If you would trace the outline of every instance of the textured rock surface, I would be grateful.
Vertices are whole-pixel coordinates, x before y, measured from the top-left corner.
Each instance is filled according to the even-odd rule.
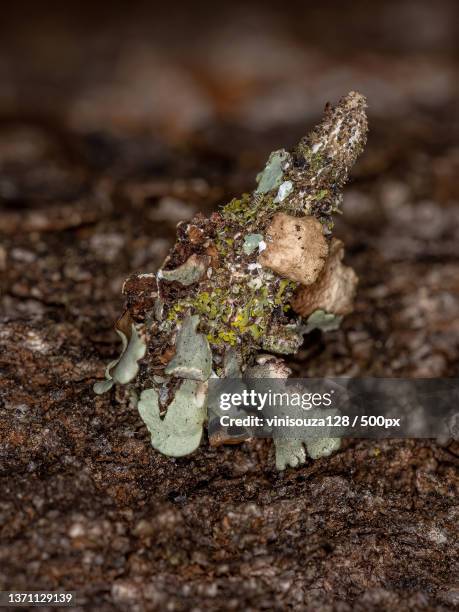
[[[28,13],[20,41],[12,41],[11,17],[2,14],[2,70],[0,146],[1,173],[0,250],[1,305],[0,346],[0,588],[77,590],[83,610],[300,609],[311,611],[452,610],[457,606],[457,445],[442,447],[432,441],[348,441],[336,455],[278,475],[274,467],[274,451],[268,442],[214,449],[205,444],[191,457],[169,460],[151,449],[149,433],[122,390],[94,398],[92,383],[119,354],[119,340],[111,325],[122,309],[121,287],[128,273],[158,268],[173,242],[176,222],[199,209],[210,213],[220,202],[253,187],[253,175],[279,142],[295,143],[324,101],[361,86],[369,98],[372,130],[366,152],[345,195],[345,215],[334,230],[347,246],[346,261],[361,278],[355,310],[334,333],[313,332],[289,366],[296,375],[459,376],[459,199],[458,176],[459,107],[456,80],[457,4],[440,1],[407,3],[400,18],[400,3],[383,2],[366,14],[368,3],[356,2],[356,11],[342,11],[342,2],[322,13],[298,2],[291,29],[284,31],[285,9],[273,17],[264,3],[263,36],[254,36],[253,21],[242,22],[233,6],[224,16],[226,30],[211,30],[202,13],[178,24],[162,38],[156,13],[134,28],[135,13],[120,7],[118,24],[106,35],[121,55],[108,53],[100,37],[101,19],[71,20],[66,37],[56,35],[54,19]],[[196,77],[165,54],[175,40],[191,50],[186,34],[194,23],[199,33],[207,67]],[[158,124],[170,135],[174,124],[187,134],[186,145],[174,149],[156,136]],[[235,126],[212,119],[204,131],[192,132],[208,116],[241,119]],[[162,99],[150,80],[157,73],[169,93]],[[135,277],[147,300],[152,279]],[[37,67],[44,56],[51,68],[46,80]],[[146,83],[157,104],[140,99]],[[298,45],[298,30],[310,27],[304,45]],[[270,130],[262,133],[247,128],[254,123]],[[48,51],[52,40],[59,40],[59,50]],[[445,11],[432,17],[432,10],[441,4]],[[120,111],[120,91],[128,118]],[[164,39],[164,49],[150,48]],[[36,116],[41,104],[46,118]],[[85,55],[78,64],[75,50]]]

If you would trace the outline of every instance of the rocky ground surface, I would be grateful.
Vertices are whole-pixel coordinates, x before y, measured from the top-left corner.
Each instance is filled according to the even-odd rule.
[[[337,332],[311,334],[291,365],[297,376],[457,377],[459,357],[459,97],[455,77],[459,63],[449,45],[454,5],[442,2],[444,21],[429,14],[429,3],[420,3],[405,20],[418,19],[416,43],[408,38],[403,23],[390,31],[398,54],[352,52],[352,29],[343,55],[330,45],[325,51],[313,37],[307,44],[296,30],[264,15],[263,37],[254,40],[251,23],[235,18],[209,34],[183,66],[180,52],[164,54],[162,37],[153,49],[135,28],[111,55],[116,28],[103,40],[90,32],[76,62],[77,43],[69,37],[58,58],[31,26],[26,30],[32,50],[27,57],[9,30],[0,70],[4,86],[0,100],[0,268],[2,292],[0,334],[0,589],[61,589],[77,591],[81,609],[120,610],[432,610],[453,610],[459,603],[458,566],[457,443],[440,445],[430,440],[347,441],[337,455],[277,474],[269,440],[213,450],[205,444],[192,456],[175,460],[154,453],[139,414],[120,389],[97,398],[91,386],[120,348],[112,324],[122,310],[120,291],[124,278],[133,271],[155,271],[174,239],[174,224],[198,211],[211,212],[218,204],[253,187],[254,176],[271,149],[294,144],[321,113],[323,103],[359,86],[369,98],[371,130],[367,150],[356,168],[335,233],[347,244],[347,260],[361,277],[356,308]],[[246,24],[234,54],[225,45],[241,23]],[[444,54],[435,53],[436,35],[443,42]],[[42,64],[53,68],[46,79],[40,71]],[[428,36],[420,26],[427,19],[431,25]],[[262,61],[271,49],[277,61]],[[93,52],[99,61],[87,63]]]

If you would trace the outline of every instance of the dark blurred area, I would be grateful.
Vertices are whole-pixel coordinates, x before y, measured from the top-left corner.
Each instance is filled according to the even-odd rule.
[[[420,0],[372,2],[357,0],[346,6],[341,2],[290,2],[285,6],[275,2],[186,3],[169,6],[165,3],[67,3],[43,4],[32,3],[26,8],[12,4],[3,8],[1,32],[1,112],[6,116],[23,115],[53,117],[66,127],[80,131],[157,132],[188,134],[215,122],[227,121],[248,129],[267,129],[316,117],[326,101],[333,100],[351,88],[360,90],[369,97],[371,114],[387,118],[405,116],[453,105],[457,94],[458,26],[458,4],[452,0]]]
[[[204,444],[195,455],[175,461],[153,452],[139,416],[122,389],[95,399],[91,385],[120,350],[112,324],[122,311],[121,285],[130,272],[155,272],[173,242],[176,223],[200,211],[208,213],[230,198],[253,188],[254,178],[271,150],[291,146],[318,121],[325,105],[356,89],[367,96],[370,127],[367,149],[354,170],[335,229],[360,280],[355,310],[335,333],[312,333],[289,364],[298,376],[457,377],[459,354],[459,4],[455,0],[234,2],[155,3],[2,3],[0,23],[0,471],[3,485],[0,507],[0,589],[58,588],[78,591],[84,605],[96,610],[281,609],[360,611],[453,609],[459,600],[454,575],[457,485],[452,452],[429,441],[347,441],[340,453],[281,476],[273,472],[273,451],[265,441],[214,450]]]

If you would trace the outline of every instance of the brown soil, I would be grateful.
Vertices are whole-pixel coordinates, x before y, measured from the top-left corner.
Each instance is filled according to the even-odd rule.
[[[430,440],[346,441],[338,454],[280,474],[274,470],[273,449],[268,441],[211,449],[206,443],[191,457],[175,460],[154,453],[142,421],[121,389],[97,398],[90,387],[119,348],[112,324],[122,312],[121,284],[132,271],[154,271],[173,242],[176,222],[198,210],[209,213],[220,203],[251,188],[256,171],[271,149],[291,145],[312,125],[325,100],[359,88],[369,97],[371,130],[367,150],[355,171],[335,233],[346,245],[346,261],[361,277],[355,309],[338,332],[311,334],[291,365],[297,376],[458,377],[459,352],[459,104],[454,3],[431,3],[414,3],[407,18],[397,3],[381,3],[375,15],[365,13],[364,3],[356,2],[358,23],[366,29],[372,48],[362,48],[357,26],[332,3],[321,15],[297,5],[298,15],[278,20],[274,8],[265,11],[264,40],[244,33],[245,56],[229,56],[221,45],[225,24],[196,13],[170,26],[176,47],[153,19],[147,28],[144,12],[127,18],[116,8],[103,37],[88,16],[57,26],[53,13],[32,16],[24,26],[20,15],[7,16],[2,43],[0,114],[0,266],[2,293],[0,331],[0,590],[62,589],[76,591],[84,610],[308,610],[312,611],[447,610],[458,606],[457,561],[457,443],[441,446]],[[167,82],[166,92],[184,113],[140,87],[152,73]],[[206,34],[185,58],[180,33],[193,24]],[[283,122],[272,117],[269,93],[281,78],[284,84],[276,94]],[[306,36],[301,24],[309,15],[312,31],[328,27],[326,40]],[[263,43],[274,50],[279,62],[255,63],[264,58]],[[349,73],[332,84],[331,71],[344,65]],[[304,100],[304,115],[295,114],[294,96]],[[235,10],[229,31],[246,23]],[[310,61],[307,86],[300,78],[305,62]],[[404,19],[419,33],[411,40]],[[431,38],[418,25],[428,23]]]

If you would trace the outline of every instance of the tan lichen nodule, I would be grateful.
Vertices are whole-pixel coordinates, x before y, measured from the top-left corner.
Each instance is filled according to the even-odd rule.
[[[276,213],[273,218],[271,223],[267,229],[266,249],[261,253],[258,259],[260,264],[274,271],[280,276],[304,285],[309,285],[315,282],[324,265],[328,252],[328,244],[324,236],[321,223],[313,217],[295,217],[282,213]]]
[[[342,261],[344,254],[344,246],[341,241],[333,238],[330,245],[330,252],[323,269],[315,282],[307,287],[300,286],[293,297],[291,304],[293,309],[303,317],[307,317],[315,311],[320,310],[342,316],[349,314],[353,308],[353,302],[358,282],[357,276],[352,268],[343,265]]]

